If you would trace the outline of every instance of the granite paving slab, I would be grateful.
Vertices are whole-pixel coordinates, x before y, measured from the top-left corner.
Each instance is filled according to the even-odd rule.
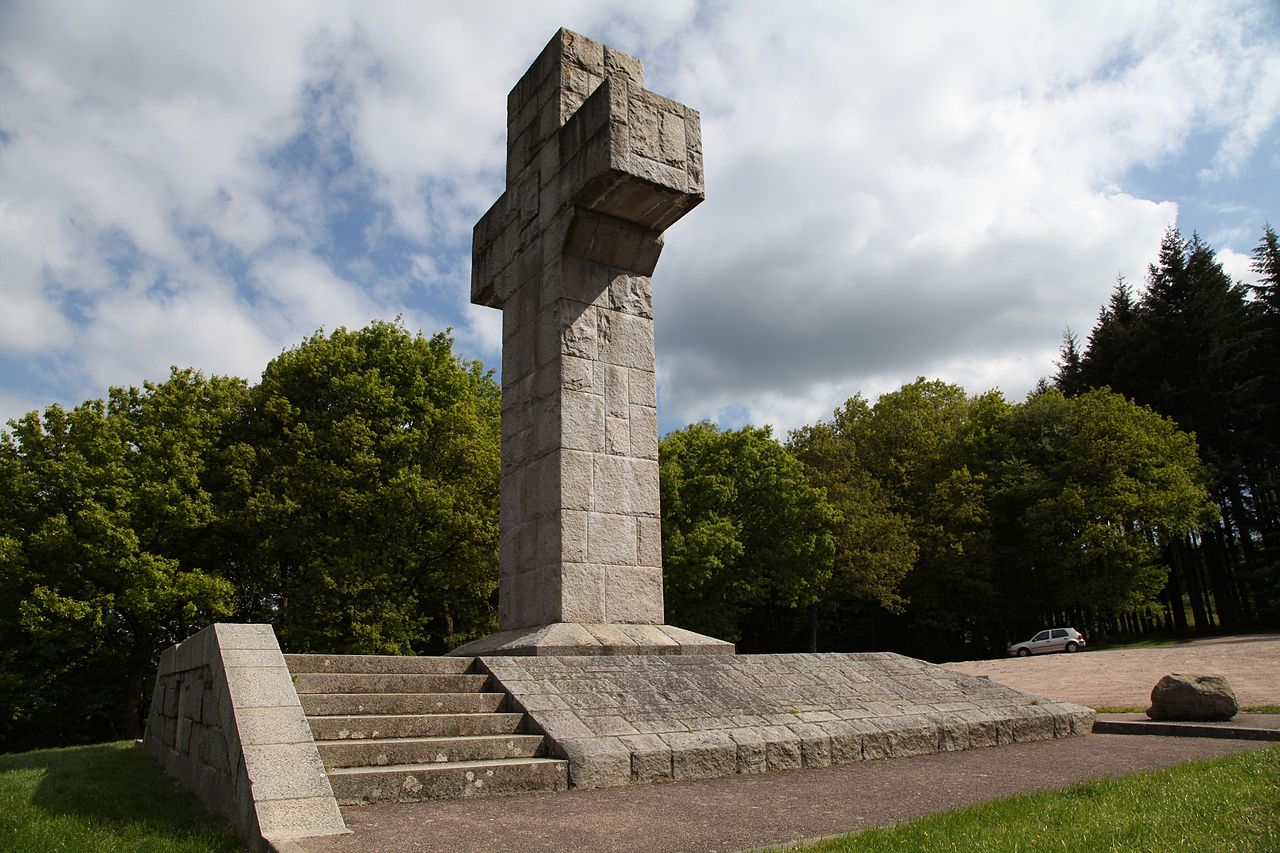
[[[552,754],[569,760],[571,786],[589,788],[821,767],[886,757],[901,757],[1087,734],[1095,720],[1092,709],[1047,698],[892,653],[762,655],[481,657],[480,664],[540,731],[549,736]]]

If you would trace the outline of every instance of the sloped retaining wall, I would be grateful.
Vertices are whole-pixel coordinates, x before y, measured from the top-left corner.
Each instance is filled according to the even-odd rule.
[[[991,746],[1090,733],[1095,715],[1090,708],[1044,698],[893,653],[834,654],[572,657],[481,657],[480,663],[554,744],[553,753],[570,761],[570,782],[575,787],[599,787],[795,769]]]
[[[276,638],[270,624],[214,624],[162,653],[143,746],[175,777],[192,790],[210,810],[229,821],[241,839],[253,849],[269,849],[272,844],[294,838],[347,832]]]

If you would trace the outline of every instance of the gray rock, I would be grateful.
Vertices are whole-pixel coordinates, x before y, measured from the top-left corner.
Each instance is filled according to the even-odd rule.
[[[1151,706],[1145,712],[1150,719],[1160,721],[1221,721],[1231,719],[1239,709],[1235,696],[1224,677],[1215,675],[1175,674],[1163,676],[1151,692]]]

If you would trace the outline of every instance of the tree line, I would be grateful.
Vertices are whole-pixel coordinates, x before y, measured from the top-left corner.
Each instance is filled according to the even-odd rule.
[[[940,661],[1002,652],[1005,644],[1048,624],[1071,624],[1091,635],[1278,624],[1274,418],[1276,399],[1276,239],[1269,228],[1255,259],[1264,282],[1250,292],[1225,277],[1207,245],[1170,234],[1140,296],[1119,285],[1083,352],[1069,336],[1058,375],[1020,403],[922,378],[872,402],[855,395],[824,420],[776,438],[766,426],[726,429],[702,422],[666,434],[659,449],[667,621],[734,641],[742,651],[892,650]],[[215,620],[271,622],[287,652],[437,654],[496,629],[500,389],[482,364],[455,356],[449,335],[412,335],[396,323],[376,322],[361,330],[319,333],[268,363],[258,384],[175,368],[166,381],[119,389],[68,410],[56,405],[10,422],[0,441],[0,751],[137,734],[159,651]],[[1173,327],[1199,348],[1195,359],[1168,343]]]
[[[496,627],[492,598],[496,589],[500,389],[479,363],[458,360],[447,335],[415,336],[393,323],[375,323],[365,329],[319,334],[271,361],[258,384],[175,369],[164,383],[111,389],[108,397],[65,410],[55,405],[12,422],[0,445],[0,750],[137,735],[160,650],[215,620],[272,622],[286,650],[400,654],[439,653]]]
[[[1070,330],[1065,336],[1055,385],[1069,396],[1106,386],[1169,417],[1197,437],[1216,509],[1211,518],[1180,536],[1159,541],[1163,562],[1171,568],[1163,601],[1165,621],[1178,630],[1239,629],[1280,623],[1280,240],[1268,224],[1251,260],[1257,284],[1237,284],[1223,269],[1213,249],[1195,234],[1189,239],[1170,228],[1162,240],[1157,261],[1149,266],[1145,286],[1138,292],[1120,278],[1082,348]]]

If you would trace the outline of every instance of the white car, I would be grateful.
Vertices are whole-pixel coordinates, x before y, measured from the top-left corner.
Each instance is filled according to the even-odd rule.
[[[1008,645],[1008,651],[1009,655],[1025,656],[1033,654],[1062,651],[1072,653],[1086,645],[1084,636],[1075,629],[1069,628],[1054,628],[1043,630],[1028,640]]]

